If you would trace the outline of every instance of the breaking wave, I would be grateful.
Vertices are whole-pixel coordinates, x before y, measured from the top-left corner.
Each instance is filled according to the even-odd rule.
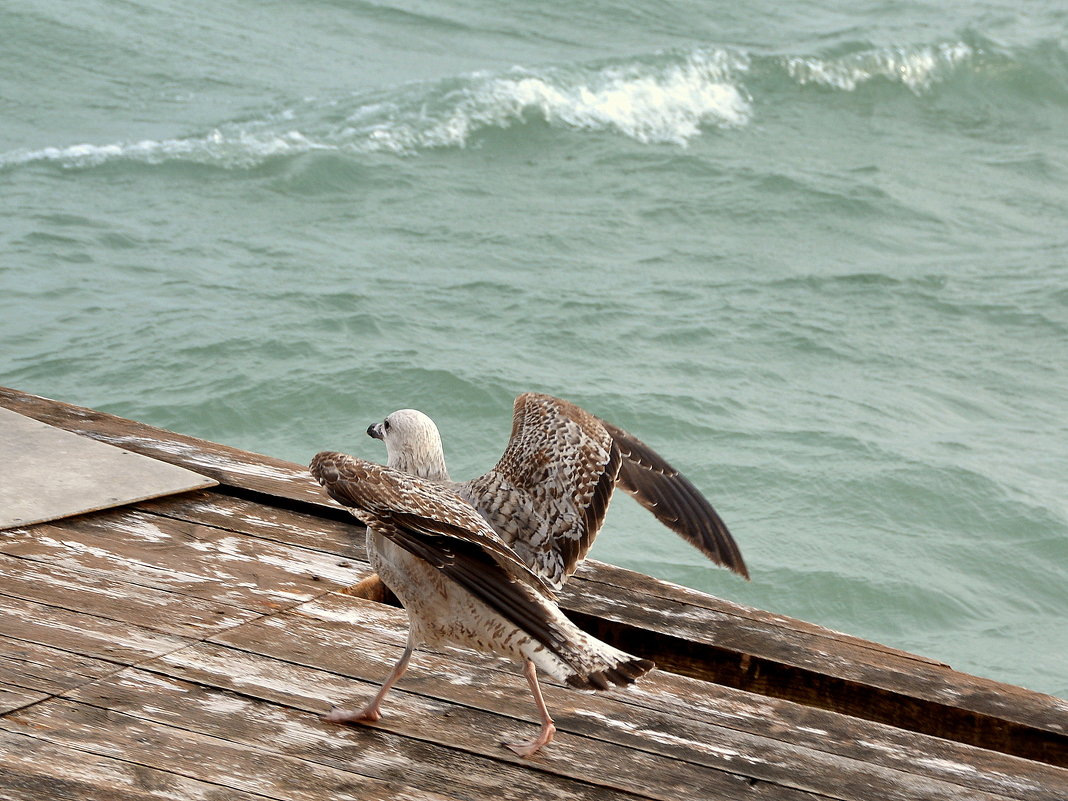
[[[832,59],[800,57],[785,59],[784,65],[789,76],[801,85],[816,84],[835,89],[853,91],[860,85],[879,78],[900,84],[917,94],[929,90],[933,84],[952,74],[958,68],[973,62],[983,52],[962,41],[914,48],[890,48],[858,52]]]
[[[702,126],[738,126],[749,121],[751,105],[737,78],[749,67],[746,57],[724,50],[698,50],[673,63],[651,65],[639,63],[607,66],[594,71],[559,69],[537,72],[517,69],[502,76],[476,76],[465,85],[446,93],[436,112],[419,119],[403,100],[387,110],[388,121],[368,119],[366,128],[358,125],[348,131],[356,137],[367,136],[376,146],[399,152],[430,147],[465,146],[476,131],[493,127],[502,128],[532,119],[540,119],[550,125],[576,130],[617,132],[643,143],[665,143],[683,145],[700,133]]]
[[[0,153],[0,169],[35,163],[54,163],[67,167],[90,167],[119,159],[154,164],[173,160],[237,169],[253,167],[273,157],[320,151],[407,154],[442,148],[463,148],[478,145],[480,132],[540,123],[555,129],[625,136],[640,143],[684,147],[709,129],[730,129],[747,125],[756,116],[754,93],[787,92],[799,86],[814,85],[835,91],[855,92],[877,80],[898,85],[919,96],[959,75],[991,72],[1042,70],[1025,62],[985,44],[954,41],[930,45],[858,49],[835,56],[759,56],[728,48],[703,48],[608,63],[527,69],[518,67],[502,73],[478,73],[330,99],[311,98],[254,119],[224,123],[205,134],[167,139],[49,147]]]

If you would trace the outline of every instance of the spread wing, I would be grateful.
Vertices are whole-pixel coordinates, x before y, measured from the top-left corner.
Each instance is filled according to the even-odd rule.
[[[718,514],[692,483],[644,443],[626,432],[601,420],[623,458],[618,481],[623,489],[633,496],[661,522],[703,553],[711,560],[749,579],[749,573],[736,542]]]
[[[689,481],[641,441],[565,400],[528,392],[515,400],[511,440],[497,465],[485,475],[455,487],[458,493],[472,504],[531,568],[557,589],[572,574],[589,549],[602,524],[617,482],[660,520],[716,562],[748,578],[748,573],[736,543],[717,513]]]
[[[355,516],[375,531],[436,568],[494,608],[519,603],[516,582],[527,585],[550,598],[555,598],[552,588],[540,577],[529,569],[468,503],[445,487],[393,469],[335,452],[320,452],[311,462],[311,472],[334,500],[349,508]]]

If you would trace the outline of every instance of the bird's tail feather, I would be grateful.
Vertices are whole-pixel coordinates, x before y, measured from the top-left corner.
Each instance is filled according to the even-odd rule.
[[[558,612],[557,629],[564,636],[550,648],[537,647],[535,643],[531,643],[532,648],[525,654],[539,669],[577,689],[608,690],[614,685],[623,686],[629,685],[649,671],[656,665],[650,660],[635,657],[595,638],[579,629]]]
[[[608,669],[584,674],[574,673],[564,679],[569,685],[578,689],[605,690],[610,689],[612,685],[625,686],[630,684],[653,668],[655,664],[650,660],[630,657],[627,661],[620,662]]]

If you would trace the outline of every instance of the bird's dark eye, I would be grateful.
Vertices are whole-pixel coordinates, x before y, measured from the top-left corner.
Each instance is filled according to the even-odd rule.
[[[390,423],[388,419],[383,421],[383,426],[385,430],[389,430],[390,426]]]

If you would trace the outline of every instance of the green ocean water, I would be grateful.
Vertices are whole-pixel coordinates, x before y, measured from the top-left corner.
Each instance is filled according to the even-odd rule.
[[[644,438],[707,494],[733,530],[754,575],[750,584],[711,566],[628,499],[617,498],[593,556],[722,596],[942,659],[959,669],[1068,697],[1068,11],[1062,2],[901,2],[724,4],[693,2],[493,4],[470,0],[416,2],[12,2],[0,12],[0,383],[302,463],[322,447],[385,457],[363,429],[398,407],[418,407],[439,421],[454,478],[484,472],[503,450],[514,395],[534,389],[567,397]]]

